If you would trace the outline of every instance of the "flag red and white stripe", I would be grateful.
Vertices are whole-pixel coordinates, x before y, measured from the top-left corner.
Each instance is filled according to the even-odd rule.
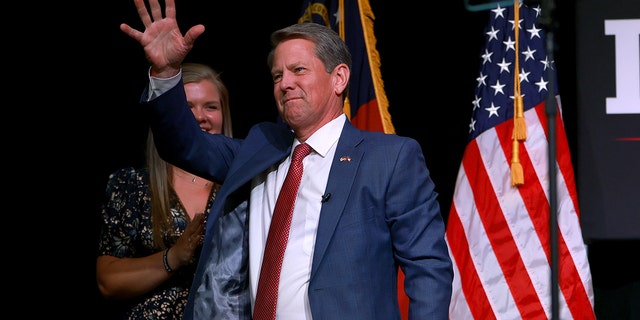
[[[482,52],[482,62],[469,131],[469,137],[459,170],[447,223],[446,238],[454,265],[454,280],[449,319],[550,319],[552,312],[551,275],[552,271],[550,231],[548,144],[548,130],[545,103],[549,90],[549,69],[555,66],[545,53],[545,32],[537,24],[540,8],[530,8],[521,3],[519,15],[519,43],[514,44],[514,6],[490,10],[490,22],[486,29],[487,43]],[[554,119],[557,128],[556,143],[557,192],[559,317],[563,319],[595,319],[592,283],[586,248],[582,237],[574,174],[562,118],[560,100],[557,94],[558,117]],[[519,143],[518,157],[523,169],[524,184],[512,186],[511,172],[514,121],[513,114],[515,48],[519,48],[519,67],[521,92],[524,99],[524,118],[526,126],[526,140]]]

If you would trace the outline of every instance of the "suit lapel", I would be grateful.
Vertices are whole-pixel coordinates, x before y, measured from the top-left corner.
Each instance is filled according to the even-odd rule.
[[[263,172],[269,167],[280,161],[290,154],[294,136],[292,132],[281,125],[269,123],[262,123],[251,130],[247,136],[242,146],[236,155],[233,164],[230,168],[224,183],[222,187],[231,192],[236,190],[256,176]],[[275,130],[270,126],[276,126],[282,128],[282,130]]]
[[[288,155],[290,151],[294,136],[291,131],[286,129],[281,125],[266,123],[260,123],[252,128],[235,155],[231,166],[213,204],[211,211],[212,216],[207,219],[206,232],[206,238],[200,258],[201,261],[208,261],[211,251],[211,239],[215,239],[216,225],[220,214],[224,215],[235,208],[236,200],[246,201],[249,195],[241,194],[239,199],[232,195],[240,189],[253,178]],[[198,267],[196,281],[200,281],[203,268]],[[278,126],[284,129],[277,130],[267,126]]]
[[[314,275],[318,266],[325,254],[329,243],[335,231],[338,222],[343,213],[347,201],[354,182],[356,173],[363,155],[363,149],[358,147],[363,138],[359,130],[354,127],[348,120],[343,127],[343,131],[340,137],[332,163],[325,192],[325,194],[331,193],[330,199],[322,205],[314,251],[311,274],[311,279]]]

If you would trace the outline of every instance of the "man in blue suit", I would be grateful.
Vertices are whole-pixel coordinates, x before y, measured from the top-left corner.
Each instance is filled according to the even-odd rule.
[[[121,30],[141,44],[150,63],[150,83],[141,100],[150,110],[150,122],[159,152],[168,161],[197,175],[223,184],[207,220],[204,244],[183,319],[251,319],[255,304],[264,250],[277,197],[290,164],[293,147],[304,142],[312,147],[311,154],[304,159],[304,171],[296,200],[280,278],[276,311],[278,319],[334,320],[339,319],[388,320],[401,318],[397,296],[398,267],[405,273],[404,289],[409,299],[409,319],[448,319],[453,271],[444,236],[445,230],[435,190],[420,147],[415,139],[356,129],[342,111],[350,75],[351,57],[345,44],[335,32],[321,25],[312,23],[296,24],[272,33],[272,50],[267,58],[273,80],[273,92],[280,116],[286,124],[264,123],[254,125],[244,140],[202,132],[190,112],[181,83],[181,64],[197,38],[204,32],[204,25],[195,25],[182,35],[175,18],[174,0],[166,0],[165,17],[157,0],[149,0],[149,11],[143,0],[134,0],[145,29],[143,33],[122,23]]]

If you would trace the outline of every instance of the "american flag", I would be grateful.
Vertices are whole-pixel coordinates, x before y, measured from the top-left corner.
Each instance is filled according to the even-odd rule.
[[[454,265],[454,278],[450,312],[450,319],[549,319],[552,315],[552,269],[550,229],[548,146],[548,131],[545,107],[551,84],[555,84],[555,66],[545,52],[545,32],[537,20],[542,12],[540,7],[529,7],[523,4],[502,8],[499,4],[489,12],[490,20],[485,30],[486,44],[481,53],[481,66],[477,81],[469,130],[469,137],[459,170],[447,223],[446,238]],[[582,237],[574,174],[562,119],[559,94],[555,98],[559,116],[554,119],[557,128],[556,147],[557,192],[558,312],[560,319],[595,319],[592,283],[586,248]],[[522,96],[524,113],[514,113],[514,96]],[[513,181],[512,170],[514,164],[522,167],[520,184]],[[525,138],[513,138],[519,120],[524,123]],[[516,87],[520,87],[520,94],[514,93]],[[558,93],[558,88],[554,85],[553,93]]]

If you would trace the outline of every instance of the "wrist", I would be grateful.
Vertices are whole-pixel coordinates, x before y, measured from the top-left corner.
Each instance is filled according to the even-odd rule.
[[[149,75],[154,78],[165,79],[167,79],[172,78],[178,75],[181,71],[181,67],[175,68],[168,66],[164,68],[160,69],[159,68],[155,68],[152,66],[149,71]]]

